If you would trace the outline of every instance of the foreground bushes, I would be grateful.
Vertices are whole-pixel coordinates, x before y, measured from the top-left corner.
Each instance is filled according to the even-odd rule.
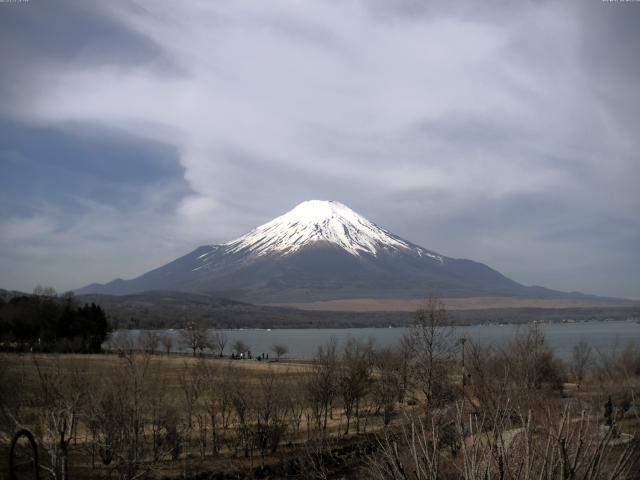
[[[118,356],[87,357],[95,361],[93,369],[75,356],[24,356],[23,377],[4,376],[0,361],[1,424],[8,434],[23,425],[34,430],[44,450],[42,466],[54,478],[61,478],[70,465],[82,465],[90,479],[102,476],[129,479],[157,476],[168,465],[186,479],[219,456],[233,459],[246,470],[238,477],[250,479],[255,468],[296,449],[305,478],[331,478],[342,466],[358,471],[361,478],[394,479],[587,479],[631,478],[640,469],[638,443],[633,434],[640,429],[640,350],[633,344],[609,355],[586,354],[590,350],[581,344],[567,366],[556,359],[541,331],[536,325],[521,329],[507,345],[479,347],[470,340],[461,343],[445,322],[445,314],[436,300],[419,311],[414,325],[398,348],[379,350],[370,342],[351,338],[343,347],[334,342],[321,346],[311,363],[300,365],[215,359],[199,356],[197,345],[187,357],[153,354],[157,342],[143,339],[143,352],[124,347]],[[338,465],[334,455],[337,439],[349,439],[367,454],[342,457],[350,465]]]

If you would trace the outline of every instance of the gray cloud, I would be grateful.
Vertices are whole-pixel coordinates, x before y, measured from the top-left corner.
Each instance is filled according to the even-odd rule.
[[[639,5],[601,2],[466,2],[405,2],[156,2],[134,1],[87,6],[85,2],[63,2],[54,9],[34,3],[3,6],[1,52],[10,68],[3,69],[0,91],[5,122],[66,131],[89,125],[92,131],[125,132],[143,142],[167,144],[175,154],[181,177],[167,178],[163,208],[156,207],[158,186],[143,188],[137,204],[109,213],[116,201],[87,197],[88,217],[41,209],[28,217],[0,211],[5,232],[0,240],[21,263],[0,258],[0,262],[11,265],[20,287],[42,280],[29,265],[28,252],[14,246],[18,237],[30,240],[51,229],[54,241],[38,244],[40,259],[66,244],[70,246],[65,261],[74,262],[74,251],[89,252],[81,264],[64,274],[61,262],[51,264],[50,277],[65,288],[78,286],[78,278],[104,280],[111,275],[132,275],[196,245],[227,240],[309,198],[336,198],[404,237],[447,255],[468,257],[485,262],[524,283],[613,295],[640,297],[638,280],[640,215],[637,115],[640,106],[638,40]],[[87,220],[97,213],[104,219],[99,226]],[[152,255],[143,248],[157,239]],[[92,254],[101,254],[101,262],[88,260]],[[0,280],[7,286],[14,280],[8,275]]]

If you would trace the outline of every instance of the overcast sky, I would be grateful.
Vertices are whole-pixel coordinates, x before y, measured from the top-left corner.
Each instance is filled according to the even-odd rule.
[[[309,199],[336,199],[400,236],[442,254],[482,261],[523,284],[640,299],[640,3],[583,1],[557,2],[373,0],[275,1],[32,1],[0,5],[0,288],[30,290],[39,282],[62,291],[119,277],[130,278],[165,263],[201,245],[228,241]]]

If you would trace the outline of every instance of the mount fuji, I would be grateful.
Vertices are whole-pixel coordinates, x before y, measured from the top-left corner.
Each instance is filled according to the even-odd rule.
[[[236,239],[224,244],[201,246],[184,256],[131,280],[116,279],[106,284],[92,284],[78,290],[79,294],[103,294],[122,295],[154,290],[178,291],[213,295],[257,303],[285,303],[357,298],[418,298],[433,294],[450,297],[502,296],[556,298],[579,295],[558,292],[540,287],[525,287],[484,264],[465,259],[452,259],[412,243],[376,225],[339,202],[311,200],[300,204],[288,212]]]

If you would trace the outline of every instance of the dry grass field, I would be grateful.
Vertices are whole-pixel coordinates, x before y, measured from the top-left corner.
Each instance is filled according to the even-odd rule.
[[[126,361],[116,354],[0,354],[5,376],[20,377],[23,383],[21,387],[25,395],[30,396],[35,393],[39,377],[38,369],[44,374],[50,374],[61,369],[65,371],[76,371],[86,376],[89,382],[101,382],[126,373]],[[150,386],[160,379],[162,386],[170,396],[175,398],[180,396],[181,381],[184,377],[185,371],[203,363],[217,369],[227,369],[232,376],[253,382],[263,373],[272,372],[280,376],[295,377],[309,369],[309,363],[283,361],[273,362],[249,360],[237,361],[212,357],[196,357],[186,354],[159,355],[148,355],[147,381]]]
[[[180,437],[181,450],[175,459],[165,447],[153,462],[146,462],[144,478],[176,478],[201,472],[215,472],[218,478],[271,465],[282,465],[313,454],[305,445],[314,433],[316,422],[304,398],[312,367],[310,363],[286,361],[235,360],[187,355],[101,354],[84,355],[76,354],[0,354],[3,402],[17,419],[17,424],[32,431],[43,448],[56,440],[42,413],[50,407],[44,397],[48,390],[61,388],[54,409],[66,409],[65,399],[72,385],[86,392],[79,404],[73,406],[78,421],[70,441],[69,470],[71,478],[110,478],[122,474],[115,465],[103,466],[94,445],[89,417],[96,414],[94,402],[100,402],[112,388],[128,397],[115,400],[128,404],[139,401],[142,408],[140,417],[146,424],[140,432],[146,457],[150,455],[156,441],[152,439],[154,426],[163,425],[164,412],[152,413],[153,408],[177,413],[175,429]],[[241,433],[245,420],[237,416],[245,414],[251,418],[247,423],[263,420],[285,425],[278,448],[261,449],[254,443],[249,449]],[[354,423],[351,435],[344,437],[346,418],[342,409],[336,406],[329,413],[323,435],[335,445],[348,445],[357,440]],[[383,423],[372,403],[362,410],[359,428],[361,434],[369,434],[380,429]],[[8,447],[13,431],[0,427],[0,479],[8,478]],[[218,444],[213,455],[211,413],[215,409]],[[132,392],[132,388],[140,388],[139,396]],[[81,378],[81,385],[73,382]]]
[[[499,351],[470,344],[466,346],[466,364],[463,369],[437,329],[429,326],[430,310],[426,310],[423,326],[412,329],[413,337],[395,349],[378,350],[353,338],[340,352],[327,343],[313,361],[266,361],[144,353],[127,350],[110,354],[0,354],[0,480],[8,479],[8,451],[11,434],[23,427],[33,432],[40,446],[43,478],[64,478],[50,472],[67,470],[69,479],[118,478],[123,480],[188,478],[193,479],[287,478],[291,479],[370,478],[381,480],[416,478],[411,471],[432,471],[435,456],[443,467],[433,479],[458,479],[473,457],[497,476],[501,468],[517,468],[525,461],[541,480],[559,479],[545,464],[557,469],[573,468],[588,480],[633,479],[640,475],[640,347],[633,344],[612,356],[596,356],[585,343],[567,363],[555,358],[538,326],[517,332],[511,342]],[[588,473],[591,458],[601,458],[602,472]],[[24,469],[31,463],[24,444],[19,449]],[[463,475],[471,480],[486,478],[481,472],[468,472]],[[557,455],[565,449],[569,456]]]

